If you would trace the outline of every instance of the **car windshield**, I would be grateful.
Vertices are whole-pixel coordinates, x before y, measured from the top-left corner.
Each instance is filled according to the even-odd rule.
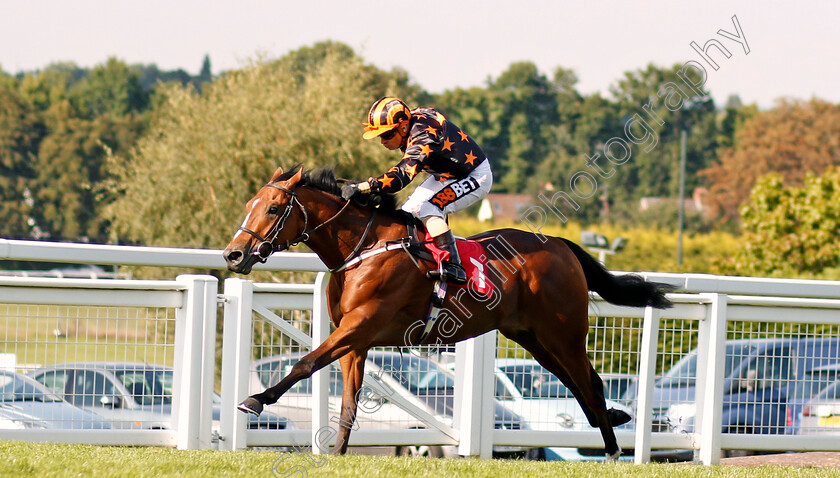
[[[608,400],[618,401],[622,400],[625,393],[633,380],[632,377],[606,377],[602,376],[602,380],[604,385],[605,397]]]
[[[655,384],[659,388],[676,388],[691,387],[695,386],[697,372],[697,352],[694,350],[680,360],[664,374],[662,378]],[[726,351],[724,369],[724,376],[727,377],[731,376],[736,366],[742,362],[744,358],[749,357],[757,348],[747,344],[726,344]]]
[[[35,401],[42,402],[60,402],[62,399],[37,382],[27,377],[11,372],[0,372],[0,401],[5,402]]]
[[[552,374],[540,365],[536,364],[520,364],[500,367],[520,392],[524,398],[573,398],[572,392],[567,388]]]
[[[804,374],[802,381],[797,381],[794,393],[794,397],[798,399],[810,399],[836,380],[840,371],[836,370],[815,370]]]
[[[814,399],[815,400],[829,401],[840,400],[840,380],[838,380],[821,391]]]
[[[299,357],[291,357],[267,361],[257,366],[257,372],[262,384],[267,388],[278,383],[281,379],[290,374],[293,367],[299,360]],[[343,385],[343,381],[340,370],[336,367],[332,365],[328,367],[330,380],[328,388],[330,396],[340,396]],[[312,380],[308,378],[300,381],[291,387],[287,393],[292,394],[312,394]]]
[[[120,381],[128,390],[139,405],[150,405],[171,404],[173,383],[173,373],[171,370],[157,369],[137,369],[135,370],[116,370],[115,374]]]

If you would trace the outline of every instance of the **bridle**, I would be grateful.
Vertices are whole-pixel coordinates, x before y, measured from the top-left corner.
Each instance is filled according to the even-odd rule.
[[[308,241],[312,234],[325,227],[339,217],[347,208],[351,204],[350,200],[346,201],[339,211],[330,218],[322,223],[307,231],[309,219],[306,209],[297,197],[297,191],[285,188],[269,182],[266,187],[272,187],[288,194],[291,198],[282,214],[278,217],[265,237],[241,225],[237,230],[248,233],[260,242],[252,253],[260,263],[265,263],[272,253],[285,250],[302,242]],[[288,219],[295,205],[299,206],[304,218],[303,232],[298,236],[278,246],[274,244]],[[359,242],[349,256],[345,258],[341,266],[330,271],[336,271],[341,269],[343,265],[359,252],[375,218],[377,210],[374,210],[362,235]]]

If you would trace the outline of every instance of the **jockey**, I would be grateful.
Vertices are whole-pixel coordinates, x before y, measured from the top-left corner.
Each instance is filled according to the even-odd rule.
[[[479,201],[487,195],[492,185],[493,179],[488,159],[472,138],[434,109],[425,107],[410,110],[404,102],[394,97],[383,97],[375,102],[370,109],[363,138],[369,140],[378,137],[384,147],[390,150],[399,149],[403,154],[401,161],[382,175],[357,184],[348,184],[342,187],[342,198],[349,199],[358,194],[396,192],[407,186],[421,170],[431,174],[413,192],[402,207],[403,210],[419,217],[437,247],[449,252],[449,260],[443,263],[444,279],[455,284],[465,284],[467,278],[458,253],[453,235],[445,219],[446,214],[461,210]]]

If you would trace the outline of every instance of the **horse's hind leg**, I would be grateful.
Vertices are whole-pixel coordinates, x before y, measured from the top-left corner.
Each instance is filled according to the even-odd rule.
[[[521,330],[507,335],[520,344],[533,355],[536,360],[559,378],[572,391],[592,426],[597,426],[601,432],[607,456],[611,459],[617,459],[621,450],[618,446],[612,427],[627,422],[630,417],[618,410],[607,410],[603,392],[603,383],[592,367],[585,350],[585,342],[581,346],[577,344],[556,344],[549,349],[544,342],[552,342],[549,338],[539,340],[534,332]],[[557,334],[549,334],[550,338]]]
[[[350,434],[357,416],[359,393],[363,383],[365,362],[367,355],[367,351],[351,351],[339,359],[341,365],[343,380],[343,392],[338,435],[333,454],[346,454]]]

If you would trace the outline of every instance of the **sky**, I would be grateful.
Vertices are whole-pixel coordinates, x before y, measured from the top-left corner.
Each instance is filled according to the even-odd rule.
[[[280,1],[146,0],[137,3],[117,0],[31,1],[0,0],[0,68],[7,73],[37,70],[53,62],[70,61],[89,69],[113,56],[128,63],[156,63],[161,70],[182,69],[197,75],[205,55],[210,57],[213,72],[239,68],[258,57],[281,57],[289,51],[324,40],[340,41],[352,47],[366,61],[386,70],[397,66],[407,71],[413,81],[432,93],[484,85],[517,61],[531,61],[550,78],[557,67],[574,70],[579,80],[577,88],[583,94],[606,93],[625,73],[652,64],[664,67],[696,61],[707,70],[706,85],[719,106],[732,94],[738,94],[743,102],[769,108],[781,97],[808,99],[816,97],[840,104],[840,3],[835,0],[802,1],[750,0],[685,1],[681,0],[570,1],[562,0],[485,1],[429,0],[406,2],[371,0]],[[693,41],[719,67],[715,70],[691,45]]]

